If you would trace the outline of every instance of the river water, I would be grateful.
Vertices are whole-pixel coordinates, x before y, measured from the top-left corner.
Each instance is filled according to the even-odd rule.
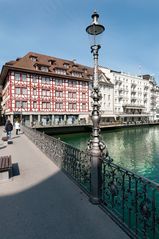
[[[107,146],[110,155],[113,159],[115,163],[134,172],[157,182],[159,182],[159,126],[143,126],[141,127],[125,128],[113,130],[106,130],[101,133],[103,139]],[[73,146],[82,150],[85,150],[87,146],[87,143],[90,137],[90,133],[74,133],[72,134],[58,135],[62,141],[66,142]]]

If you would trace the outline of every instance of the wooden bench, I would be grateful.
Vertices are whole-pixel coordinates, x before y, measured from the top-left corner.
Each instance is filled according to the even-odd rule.
[[[12,164],[11,155],[7,156],[0,156],[0,180],[5,180],[9,179],[12,175]]]

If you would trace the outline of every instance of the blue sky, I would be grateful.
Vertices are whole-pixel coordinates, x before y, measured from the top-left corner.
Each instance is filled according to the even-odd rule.
[[[149,74],[154,75],[159,84],[159,0],[67,0],[0,0],[0,68],[8,61],[13,60],[24,55],[30,51],[44,54],[70,60],[76,59],[78,63],[90,66],[94,65],[90,49],[90,40],[84,29],[91,23],[91,15],[96,8],[100,16],[99,20],[105,27],[105,31],[100,38],[100,43],[102,47],[99,53],[99,65],[133,74]]]

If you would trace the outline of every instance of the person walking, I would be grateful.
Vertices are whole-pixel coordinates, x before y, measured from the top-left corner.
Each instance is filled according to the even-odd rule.
[[[15,123],[16,134],[17,136],[20,130],[20,124],[17,120]]]
[[[13,130],[13,126],[10,120],[7,120],[6,125],[5,123],[5,128],[7,135],[8,139],[11,139],[11,131]]]

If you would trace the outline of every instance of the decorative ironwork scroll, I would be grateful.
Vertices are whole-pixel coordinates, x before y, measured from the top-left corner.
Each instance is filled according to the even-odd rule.
[[[82,188],[88,192],[90,192],[90,158],[89,154],[86,153],[67,144],[56,138],[47,135],[34,129],[23,126],[23,130],[26,135],[42,152],[46,155],[59,167],[63,170],[77,182]]]
[[[149,239],[159,239],[159,185],[143,177],[139,177],[139,176],[121,167],[116,165],[108,159],[103,161],[102,173],[103,181],[102,179],[101,199],[102,205],[114,216],[124,224],[132,234],[134,238]]]
[[[100,203],[109,213],[133,238],[144,239],[159,239],[159,184],[158,184],[147,179],[139,176],[126,169],[114,164],[110,157],[108,156],[102,160],[102,183],[100,191]],[[91,182],[90,171],[90,156],[87,154],[55,138],[30,128],[24,127],[24,132],[37,146],[44,153],[58,166],[62,169],[70,176],[86,191],[90,194],[90,186]]]

